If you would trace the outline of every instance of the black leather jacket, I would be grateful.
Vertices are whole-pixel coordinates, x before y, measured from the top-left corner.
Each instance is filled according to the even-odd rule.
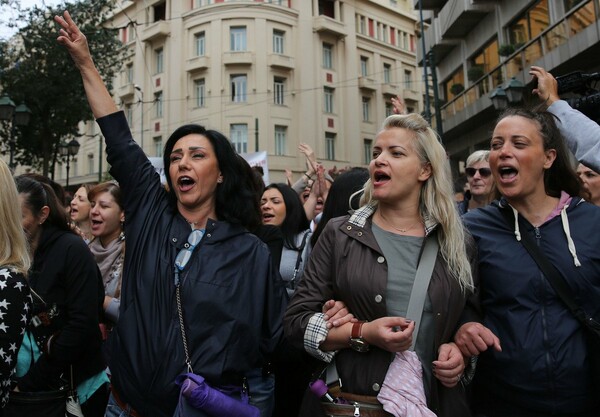
[[[106,139],[108,160],[111,165],[111,174],[118,180],[123,192],[126,222],[127,250],[123,275],[120,318],[112,334],[110,368],[113,373],[112,383],[122,399],[144,416],[172,416],[178,399],[178,388],[174,382],[177,375],[186,372],[183,344],[178,320],[174,281],[174,260],[187,241],[191,228],[167,196],[154,169],[142,151],[133,140],[123,113],[119,112],[97,119]],[[193,370],[213,384],[236,384],[247,371],[261,366],[264,356],[272,352],[282,336],[282,319],[285,306],[285,298],[280,278],[272,266],[268,247],[242,227],[209,219],[204,237],[194,251],[191,259],[182,273],[182,307]]]

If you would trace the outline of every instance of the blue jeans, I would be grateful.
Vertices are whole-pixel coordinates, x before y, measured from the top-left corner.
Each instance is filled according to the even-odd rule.
[[[261,411],[261,417],[272,417],[274,406],[275,378],[273,374],[267,376],[263,376],[262,368],[257,368],[247,373],[246,375],[248,382],[250,396],[250,404],[256,406]]]
[[[112,391],[109,396],[108,402],[105,413],[105,417],[130,417],[130,408],[128,405],[126,410],[124,410],[118,405],[113,396]]]

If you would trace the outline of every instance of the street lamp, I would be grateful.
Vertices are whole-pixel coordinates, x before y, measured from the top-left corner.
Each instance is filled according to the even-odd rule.
[[[136,84],[134,87],[140,94],[140,100],[138,101],[140,104],[140,111],[141,115],[140,118],[141,122],[140,141],[141,147],[143,151],[144,143],[143,134],[144,130],[143,115],[144,115],[143,108],[143,92],[140,86]]]
[[[512,77],[504,87],[498,86],[489,96],[495,109],[500,110],[506,108],[510,104],[515,104],[520,103],[523,97],[523,93],[525,89],[525,85],[514,77]]]
[[[10,155],[9,167],[13,173],[16,165],[14,162],[14,157],[16,141],[15,136],[17,126],[22,127],[27,126],[29,123],[31,115],[31,110],[24,104],[20,104],[19,106],[15,106],[14,102],[6,94],[0,98],[0,120],[6,121],[11,120],[11,135],[9,139]]]
[[[504,88],[504,90],[506,93],[509,103],[517,103],[521,102],[525,88],[525,85],[520,81],[515,78],[517,77],[512,77]]]
[[[508,99],[506,93],[502,87],[498,86],[489,96],[490,99],[495,109],[499,110],[507,107],[508,103]]]
[[[59,146],[59,153],[61,156],[66,158],[66,164],[67,162],[66,171],[66,182],[65,189],[67,189],[69,185],[69,180],[70,162],[78,152],[80,147],[79,142],[75,139],[73,139],[69,142],[63,141]]]

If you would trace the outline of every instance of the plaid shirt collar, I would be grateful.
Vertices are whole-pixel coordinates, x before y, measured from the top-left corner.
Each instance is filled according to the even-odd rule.
[[[348,221],[352,224],[361,228],[365,226],[367,219],[373,215],[376,210],[376,205],[370,203],[356,210],[351,216]],[[437,227],[438,223],[431,219],[428,213],[426,211],[423,215],[425,230],[425,235],[428,235]]]

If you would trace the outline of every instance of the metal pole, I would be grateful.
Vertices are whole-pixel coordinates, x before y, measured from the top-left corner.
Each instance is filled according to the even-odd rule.
[[[431,123],[430,103],[429,98],[428,74],[427,67],[427,57],[425,39],[425,32],[423,15],[422,4],[422,0],[419,0],[420,25],[421,29],[422,52],[423,54],[423,69],[425,84],[425,117],[428,122]]]
[[[99,135],[99,165],[98,182],[101,183],[103,179],[102,176],[102,160],[103,156],[102,148],[103,140],[102,135]]]
[[[65,190],[68,190],[69,184],[69,180],[70,162],[70,158],[67,154],[67,158],[66,175],[66,183]]]
[[[141,110],[141,134],[140,132],[141,145],[142,151],[144,148],[144,127],[143,114],[144,116],[143,105],[144,101],[143,100],[143,91],[139,90],[141,94],[140,108]]]
[[[140,98],[138,102],[140,105],[140,119],[141,123],[140,138],[140,146],[143,151],[144,147],[144,140],[143,136],[144,130],[144,123],[143,118],[144,110],[143,112],[144,95],[143,91],[139,85],[134,85],[134,89],[138,91],[140,94]]]
[[[255,152],[258,152],[259,150],[259,122],[258,118],[255,118]]]
[[[15,138],[16,129],[15,124],[15,117],[13,113],[13,115],[11,127],[11,135],[9,140],[10,154],[9,167],[10,171],[14,174],[16,167],[16,165],[14,161],[15,145],[16,145]]]

